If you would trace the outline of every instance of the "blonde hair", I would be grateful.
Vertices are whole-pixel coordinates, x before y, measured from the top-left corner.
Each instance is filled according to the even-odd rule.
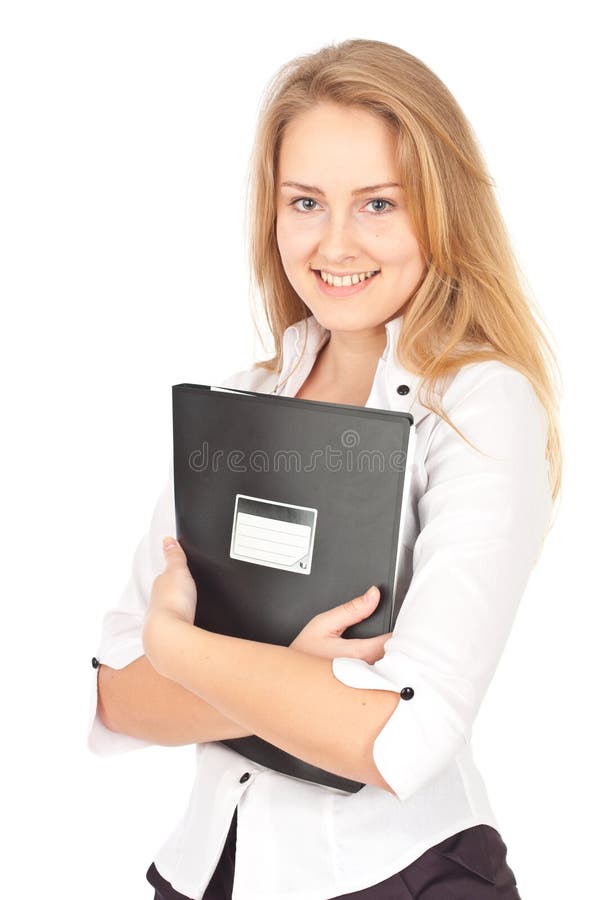
[[[254,364],[272,371],[282,370],[282,333],[290,325],[311,313],[291,285],[282,267],[275,234],[277,165],[285,128],[293,118],[322,101],[368,110],[381,118],[396,138],[398,172],[406,189],[407,208],[426,263],[426,275],[405,304],[405,328],[401,329],[396,355],[404,367],[422,377],[421,386],[426,393],[421,402],[444,419],[466,440],[449,418],[435,395],[436,385],[467,363],[498,359],[526,375],[548,416],[546,455],[552,499],[556,499],[561,487],[562,463],[559,418],[560,370],[551,346],[537,320],[540,314],[525,288],[497,202],[493,184],[469,122],[449,90],[423,62],[398,47],[380,41],[357,39],[328,45],[311,54],[299,56],[280,68],[267,88],[259,116],[250,165],[248,215],[251,289],[259,291],[276,350],[274,357]]]

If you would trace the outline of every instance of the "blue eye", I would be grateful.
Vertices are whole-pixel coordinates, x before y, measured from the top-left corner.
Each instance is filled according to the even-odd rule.
[[[300,212],[309,211],[313,211],[314,210],[305,209],[307,210],[298,209],[296,206],[297,203],[302,202],[307,202],[316,203],[316,201],[311,198],[299,198],[297,199],[292,201],[290,205],[292,205]]]
[[[387,204],[389,208],[387,208],[380,210],[374,210],[375,213],[379,214],[387,212],[390,212],[394,205],[392,202],[387,200],[383,198],[377,198],[368,202],[371,203],[380,203]]]
[[[375,215],[382,215],[391,211],[395,204],[392,202],[383,198],[375,198],[367,202],[365,206],[375,203],[387,204],[386,208],[377,210],[375,208],[373,211]],[[303,209],[301,209],[295,205],[302,202],[305,203],[317,204],[317,201],[309,197],[301,197],[291,201],[289,205],[293,206],[297,211],[302,213],[315,211],[314,208],[307,207]]]

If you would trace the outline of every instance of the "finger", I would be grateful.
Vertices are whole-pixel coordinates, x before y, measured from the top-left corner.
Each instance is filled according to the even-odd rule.
[[[380,590],[374,585],[367,590],[365,594],[358,596],[336,608],[338,610],[343,610],[346,615],[350,617],[351,621],[356,621],[369,615],[376,607],[380,598]]]
[[[380,591],[376,588],[374,595],[366,599],[368,592],[364,595],[360,595],[345,603],[319,614],[316,618],[322,620],[322,625],[326,631],[339,638],[345,629],[367,617],[373,613],[380,599]]]
[[[369,638],[364,638],[358,639],[361,645],[364,645],[374,651],[380,650],[384,650],[384,646],[388,639],[389,639],[387,635],[380,635]]]
[[[163,546],[164,556],[166,560],[167,566],[178,566],[186,563],[186,556],[179,542],[172,536],[168,536],[163,539]]]
[[[385,634],[371,638],[348,639],[346,654],[356,658],[363,659],[372,663],[383,657],[385,652],[384,645],[386,641]]]

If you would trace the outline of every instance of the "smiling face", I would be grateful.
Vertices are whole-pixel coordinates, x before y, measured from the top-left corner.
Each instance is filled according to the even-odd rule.
[[[372,331],[400,313],[424,276],[425,263],[406,209],[403,186],[383,186],[387,183],[399,184],[394,137],[380,118],[364,110],[323,102],[294,118],[286,128],[279,157],[276,190],[276,236],[283,267],[292,286],[322,325],[332,331]],[[333,287],[322,279],[320,270],[338,275],[379,271],[371,278],[348,287]]]

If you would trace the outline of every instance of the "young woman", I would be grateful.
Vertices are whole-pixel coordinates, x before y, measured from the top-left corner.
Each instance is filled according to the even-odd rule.
[[[334,607],[311,621],[289,648],[223,636],[192,626],[197,593],[176,535],[171,471],[147,534],[137,549],[130,581],[118,607],[107,614],[97,655],[90,746],[98,754],[161,744],[197,743],[197,775],[187,811],[146,872],[157,898],[270,900],[519,898],[514,875],[470,744],[472,726],[512,627],[514,615],[548,530],[561,476],[555,358],[523,291],[488,173],[469,125],[448,89],[423,63],[394,45],[353,39],[294,60],[279,71],[261,110],[253,157],[251,208],[251,265],[276,345],[275,357],[234,373],[223,385],[316,400],[412,412],[417,431],[402,545],[405,599],[392,633],[366,641],[342,638],[345,628],[373,612],[380,596],[334,597]],[[316,766],[365,784],[352,794],[283,775],[246,760],[219,741],[252,733]]]

